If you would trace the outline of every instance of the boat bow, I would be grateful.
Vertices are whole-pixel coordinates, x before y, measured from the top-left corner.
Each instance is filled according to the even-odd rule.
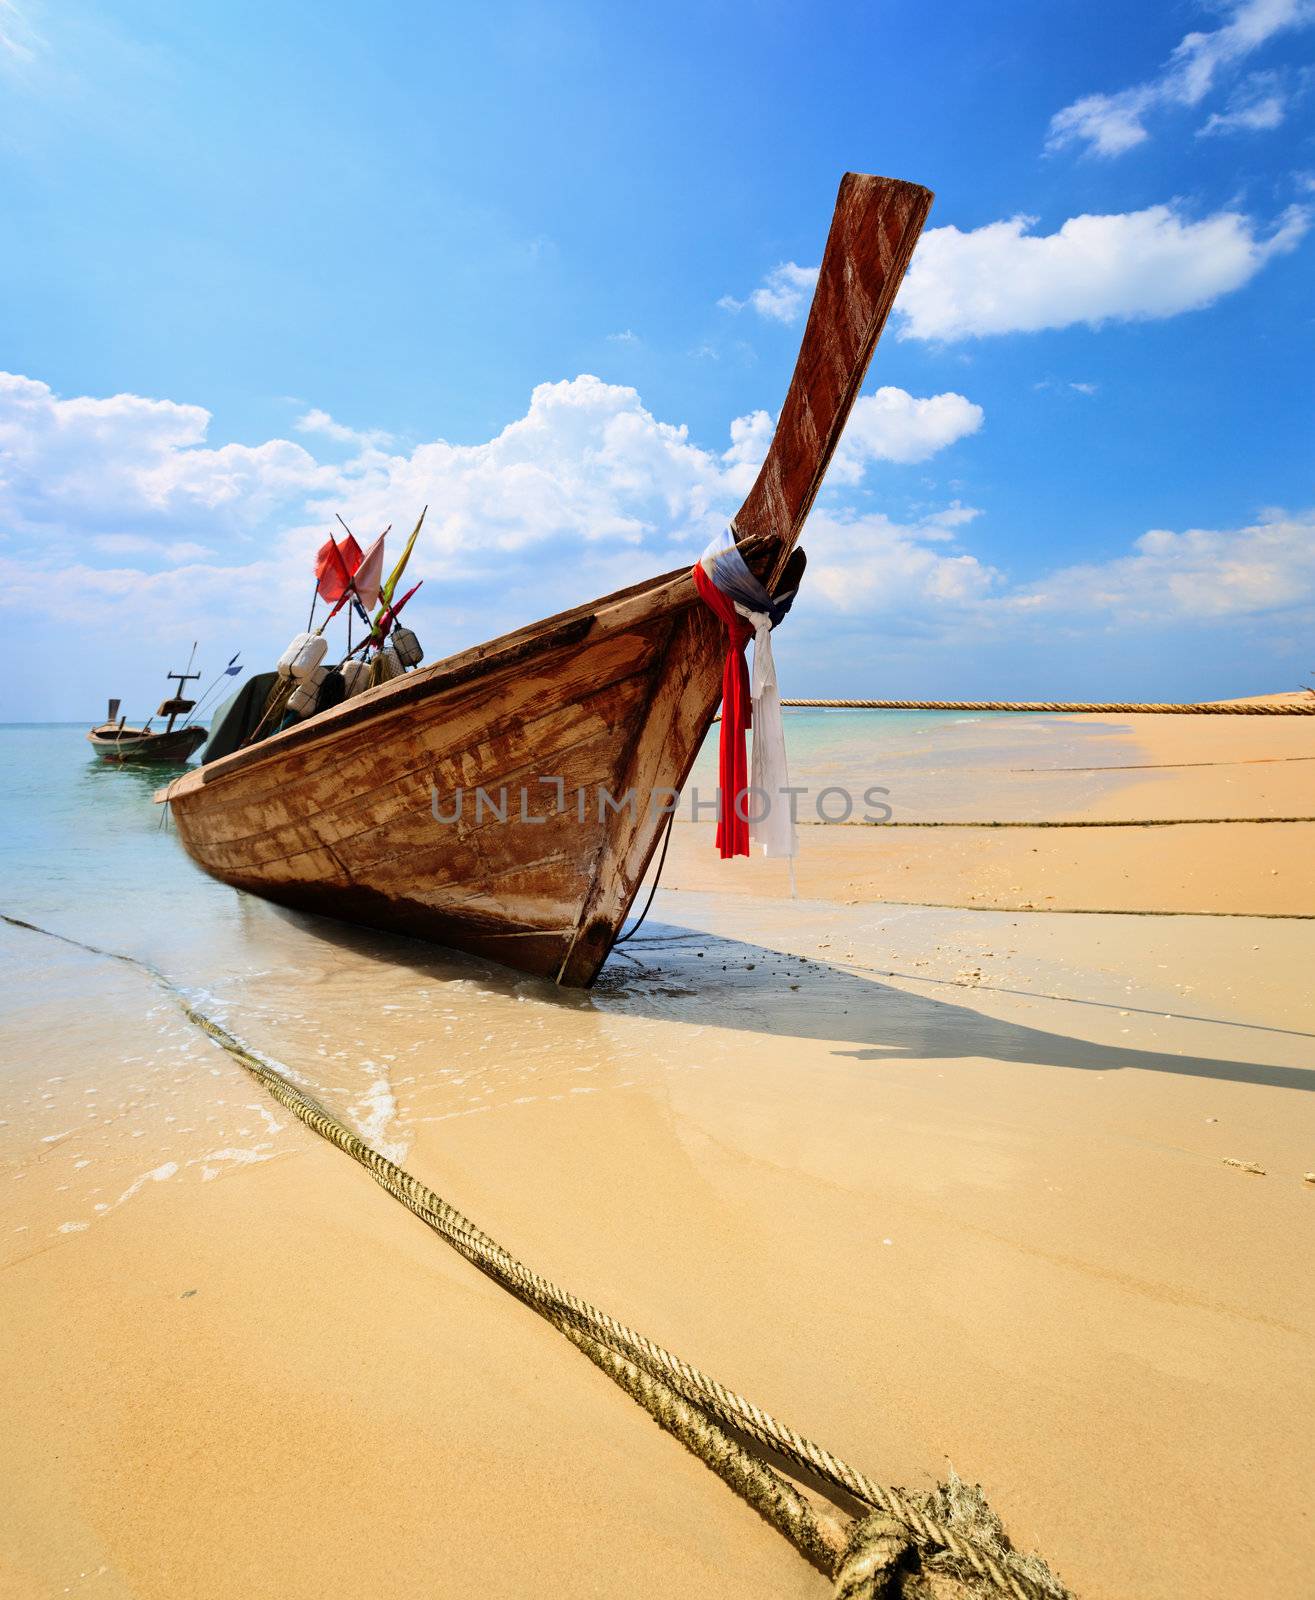
[[[719,704],[723,643],[686,570],[651,580],[408,674],[190,773],[156,797],[171,804],[180,837],[199,865],[222,880],[287,905],[423,937],[576,986],[592,984],[624,921],[668,817],[650,798],[682,788]],[[734,525],[744,556],[770,590],[777,586],[835,450],[932,201],[927,189],[895,180],[847,173],[840,189],[800,352],[770,448]],[[436,799],[462,787],[510,798],[510,815],[469,815],[442,823]],[[560,785],[561,802],[551,815],[525,815],[526,796],[543,796],[543,785]],[[633,808],[606,809],[601,792],[642,797]]]

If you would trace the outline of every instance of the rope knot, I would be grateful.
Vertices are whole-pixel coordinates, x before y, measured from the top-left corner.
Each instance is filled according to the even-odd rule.
[[[878,1511],[856,1522],[851,1531],[845,1552],[835,1573],[833,1600],[884,1600],[898,1593],[893,1586],[900,1566],[912,1543],[909,1528],[886,1513]]]

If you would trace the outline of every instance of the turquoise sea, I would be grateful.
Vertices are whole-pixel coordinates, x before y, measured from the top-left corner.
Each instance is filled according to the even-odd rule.
[[[8,724],[0,727],[0,907],[13,915],[52,922],[77,937],[115,945],[152,960],[232,958],[243,937],[238,907],[253,903],[198,872],[180,848],[152,794],[183,768],[114,766],[94,758],[81,724]],[[1020,784],[1019,775],[1031,767],[1102,763],[1108,727],[1090,722],[1078,728],[1049,719],[987,714],[805,710],[785,712],[792,781],[816,791],[828,785],[888,787],[896,819],[1039,814],[1054,804],[1044,780]],[[716,727],[690,776],[704,793],[716,789]]]
[[[0,912],[161,969],[189,998],[299,1075],[393,1154],[408,1150],[422,1124],[537,1101],[554,1075],[551,1099],[587,1090],[625,1070],[635,1013],[688,1024],[691,1039],[708,1023],[721,1029],[742,1005],[746,1026],[761,1024],[763,990],[694,987],[626,946],[590,993],[567,992],[455,953],[282,910],[209,879],[186,856],[153,794],[178,770],[110,766],[94,758],[82,725],[0,725]],[[12,1220],[0,1220],[0,1262],[64,1231],[82,1231],[117,1206],[167,1180],[204,1182],[296,1149],[293,1135],[141,969],[0,923],[0,1165]],[[1077,731],[1043,719],[920,714],[810,711],[786,714],[794,784],[888,787],[895,817],[974,816],[1021,808],[1042,814],[1058,800],[1044,774],[1020,780],[1020,769],[1107,760],[1106,730],[1088,725]],[[662,893],[645,934],[680,940],[759,939],[767,953],[744,956],[741,941],[717,970],[768,970],[787,1001],[778,942],[811,920],[825,929],[836,907],[758,901],[748,916],[741,897]],[[715,789],[715,730],[692,781]]]

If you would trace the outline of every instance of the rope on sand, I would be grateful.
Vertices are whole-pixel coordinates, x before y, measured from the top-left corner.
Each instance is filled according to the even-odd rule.
[[[885,829],[915,828],[1036,829],[1088,829],[1166,827],[1217,825],[1234,825],[1307,824],[1315,822],[1315,815],[1289,816],[1110,819],[1046,820],[892,820],[840,824],[800,820],[803,826],[861,826]]]
[[[1020,1600],[1070,1600],[1069,1593],[1039,1558],[1015,1552],[981,1494],[953,1477],[930,1496],[881,1485],[691,1364],[520,1262],[441,1197],[375,1149],[296,1083],[191,1003],[184,991],[148,962],[88,944],[0,912],[4,922],[144,971],[172,997],[185,1015],[293,1115],[364,1168],[376,1182],[480,1270],[551,1323],[793,1544],[804,1557],[835,1580],[835,1600],[968,1600],[992,1591]],[[745,1448],[745,1437],[826,1486],[831,1498],[862,1507],[847,1529],[834,1515],[818,1511],[781,1473]]]
[[[1029,713],[1082,713],[1086,714],[1117,713],[1243,715],[1315,715],[1315,694],[1303,701],[1211,703],[1063,702],[1036,701],[1032,702],[848,699],[783,699],[782,707],[809,708],[961,711],[995,711]]]

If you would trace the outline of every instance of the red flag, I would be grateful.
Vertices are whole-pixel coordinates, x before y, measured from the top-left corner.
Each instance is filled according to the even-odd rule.
[[[375,630],[382,637],[386,637],[402,608],[423,583],[422,579],[403,595],[401,599],[391,604],[386,605],[381,615],[374,624]]]
[[[723,697],[719,760],[720,811],[716,839],[722,858],[750,854],[748,817],[740,812],[749,805],[745,735],[752,718],[752,705],[745,651],[753,630],[737,612],[732,601],[718,589],[699,563],[693,567],[692,577],[701,599],[722,619],[727,631],[727,647],[723,670]]]
[[[351,578],[360,566],[362,554],[354,538],[349,534],[340,546],[332,536],[318,550],[315,565],[318,595],[329,602],[340,600],[347,590]]]

